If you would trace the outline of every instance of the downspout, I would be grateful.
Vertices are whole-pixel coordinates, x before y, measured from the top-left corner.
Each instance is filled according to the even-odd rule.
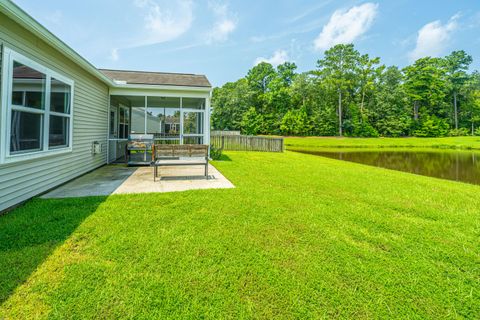
[[[111,102],[110,87],[108,87],[108,96],[107,115],[107,135],[106,140],[107,146],[106,151],[107,165],[111,163],[110,158],[110,124],[111,118],[110,120],[111,112]],[[116,151],[116,145],[115,147],[115,153]]]

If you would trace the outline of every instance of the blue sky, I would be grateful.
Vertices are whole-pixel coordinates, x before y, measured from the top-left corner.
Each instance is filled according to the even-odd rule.
[[[384,64],[404,66],[422,56],[441,56],[458,49],[464,49],[475,58],[473,68],[480,68],[480,0],[387,0],[381,1],[327,0],[307,1],[255,0],[234,1],[216,0],[88,0],[76,1],[54,0],[13,0],[22,8],[97,67],[119,69],[195,73],[206,74],[213,84],[217,86],[244,76],[248,70],[260,61],[268,61],[275,65],[286,60],[295,62],[301,71],[314,69],[318,59],[322,57],[325,49],[337,43],[354,43],[360,52],[381,57]]]

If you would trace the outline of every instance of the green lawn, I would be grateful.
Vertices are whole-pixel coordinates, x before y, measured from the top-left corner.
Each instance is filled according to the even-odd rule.
[[[313,150],[323,148],[410,148],[414,147],[419,148],[463,149],[473,149],[480,150],[480,137],[458,137],[436,138],[355,138],[321,137],[310,137],[306,138],[288,137],[284,140],[287,150]]]
[[[214,163],[238,188],[225,190],[207,190],[166,194],[132,195],[66,200],[35,200],[0,219],[0,319],[31,318],[67,319],[110,318],[187,318],[208,319],[375,318],[479,318],[480,308],[480,187],[441,180],[290,152],[279,154],[228,152],[226,161]]]

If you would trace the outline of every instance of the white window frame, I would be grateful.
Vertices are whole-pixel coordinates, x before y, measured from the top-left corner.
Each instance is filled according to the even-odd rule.
[[[0,163],[9,163],[34,159],[65,153],[70,153],[73,149],[73,129],[74,99],[74,81],[15,51],[4,46],[2,61],[2,90],[3,94],[2,99],[1,118],[1,127],[6,128],[0,132]],[[40,110],[12,105],[13,83],[13,65],[14,61],[36,70],[46,75],[44,110]],[[43,115],[42,132],[42,150],[28,151],[12,154],[10,150],[11,138],[11,118],[13,110],[41,114]],[[70,95],[70,112],[67,114],[50,111],[51,87],[51,79],[54,78],[70,86],[71,90]],[[49,130],[50,116],[58,116],[69,119],[68,138],[68,146],[52,147],[49,146]]]
[[[207,124],[207,120],[206,116],[207,114],[206,109],[207,99],[202,97],[193,97],[193,99],[204,99],[205,101],[204,107],[205,108],[201,109],[183,108],[183,101],[184,97],[182,97],[181,100],[181,131],[182,135],[181,144],[184,144],[184,138],[202,138],[202,144],[206,144],[206,138],[207,128],[206,130]],[[202,125],[202,129],[203,133],[201,134],[185,134],[184,131],[184,120],[185,113],[197,113],[202,114],[203,120]]]

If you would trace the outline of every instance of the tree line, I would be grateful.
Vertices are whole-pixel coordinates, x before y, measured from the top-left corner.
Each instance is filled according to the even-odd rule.
[[[262,134],[312,136],[395,137],[408,136],[431,137],[469,135],[480,135],[480,72],[469,72],[473,59],[464,51],[456,51],[442,58],[425,57],[402,69],[381,64],[380,58],[373,58],[356,50],[353,44],[339,44],[326,51],[323,59],[318,60],[316,69],[308,72],[298,73],[295,63],[287,62],[275,68],[270,63],[260,63],[251,69],[244,78],[214,89],[212,101],[213,110],[212,119],[214,130],[240,130],[245,134]]]

